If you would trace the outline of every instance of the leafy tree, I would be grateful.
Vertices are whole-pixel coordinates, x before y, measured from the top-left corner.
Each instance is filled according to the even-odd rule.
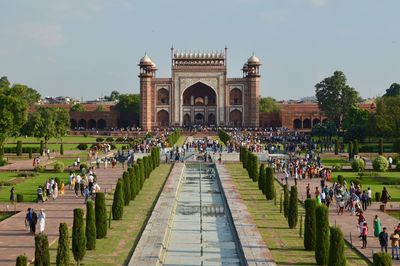
[[[127,206],[129,205],[131,198],[131,192],[130,187],[131,189],[131,184],[129,174],[127,171],[124,171],[123,174],[124,192],[124,205]]]
[[[304,246],[306,250],[315,250],[316,246],[316,217],[315,215],[316,203],[315,199],[307,199],[305,202],[305,218],[304,239]]]
[[[6,93],[11,96],[18,98],[24,101],[28,106],[37,103],[40,99],[41,96],[36,90],[29,87],[25,85],[19,84],[14,84],[13,86],[8,89],[6,89]]]
[[[316,261],[318,265],[327,265],[329,256],[329,246],[330,242],[329,231],[328,208],[324,205],[318,205],[316,208],[316,218],[318,221],[316,224],[316,243],[318,243],[315,249],[315,255]]]
[[[263,113],[276,113],[280,111],[280,108],[275,99],[271,97],[260,97],[259,102],[259,111]]]
[[[68,266],[69,264],[69,257],[70,259],[69,252],[69,244],[68,225],[65,223],[60,223],[59,228],[59,235],[57,252],[56,263],[57,266]]]
[[[28,264],[28,260],[26,256],[25,255],[21,255],[17,257],[16,262],[16,266],[27,266]]]
[[[86,111],[84,106],[80,103],[76,103],[71,107],[70,111],[75,112],[84,112]]]
[[[111,92],[110,96],[105,96],[104,99],[108,101],[117,101],[119,99],[120,95],[120,93],[119,92],[114,90],[114,91]]]
[[[94,205],[93,201],[89,200],[88,200],[86,204],[86,231],[85,229],[86,235],[86,248],[89,250],[94,250],[96,247],[96,225],[95,214]]]
[[[346,84],[346,78],[343,72],[339,71],[335,71],[333,76],[326,78],[319,83],[315,85],[316,91],[316,96],[318,103],[319,107],[329,120],[335,122],[336,130],[341,128],[342,117],[345,120],[347,116],[351,107],[354,106],[358,99],[358,92]]]
[[[400,84],[396,83],[392,83],[390,87],[386,91],[385,95],[383,96],[400,96]]]
[[[107,234],[107,213],[105,203],[105,194],[101,192],[96,192],[95,203],[95,211],[96,231],[96,238],[98,239],[105,238]]]
[[[104,112],[105,111],[105,107],[103,105],[99,105],[96,110],[98,112]]]
[[[50,259],[49,246],[48,239],[47,235],[41,233],[35,236],[35,258],[34,265],[37,266],[49,266],[50,264]]]
[[[128,113],[134,116],[134,121],[139,121],[140,103],[140,94],[120,94],[118,98],[118,102],[116,105],[116,109],[121,112]]]
[[[330,238],[329,261],[328,266],[346,266],[346,258],[344,253],[345,249],[345,246],[343,234],[339,227],[330,227]]]
[[[343,122],[343,129],[346,129],[345,135],[345,139],[350,140],[354,140],[354,139],[362,141],[370,134],[370,125],[371,127],[370,118],[371,115],[368,110],[362,109],[358,107],[352,106],[349,111]]]
[[[80,265],[80,263],[84,257],[86,252],[86,239],[85,235],[84,218],[84,213],[83,209],[76,208],[75,210],[74,208],[74,215],[72,233],[72,250],[74,257],[75,261],[76,261],[78,266]]]
[[[377,136],[390,137],[400,137],[400,116],[398,115],[400,112],[400,97],[391,97],[390,96],[386,97],[376,98],[376,111],[374,117],[374,125],[373,129]]]
[[[274,179],[274,175],[272,167],[268,166],[265,171],[265,189],[264,187],[266,198],[267,200],[271,200],[274,199],[275,195]]]
[[[119,178],[117,183],[116,188],[114,192],[114,195],[112,207],[112,212],[113,220],[121,220],[123,216],[124,199],[124,195],[123,190],[124,184],[123,179]]]
[[[289,203],[288,216],[288,224],[290,229],[296,228],[297,223],[298,219],[298,198],[297,189],[296,185],[291,187]]]

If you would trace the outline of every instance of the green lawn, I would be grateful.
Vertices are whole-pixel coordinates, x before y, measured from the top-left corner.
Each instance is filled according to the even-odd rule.
[[[333,177],[332,182],[337,180],[337,176],[341,175],[345,178],[348,186],[351,180],[356,180],[360,181],[362,185],[362,189],[366,189],[370,186],[373,196],[377,192],[381,192],[385,186],[391,196],[391,201],[400,201],[400,172],[377,172],[365,171],[363,176],[360,179],[358,173],[347,171],[341,171],[339,172],[333,172]]]
[[[98,137],[92,136],[83,137],[85,136],[66,136],[62,138],[62,139],[64,143],[73,142],[73,143],[80,142],[96,142],[96,138]],[[18,142],[16,141],[21,140],[23,142],[40,142],[40,139],[33,137],[19,137],[15,138],[11,138],[7,139],[7,143],[14,142]],[[56,138],[53,138],[49,139],[49,142],[60,142],[60,140]],[[103,137],[105,140],[106,136],[105,136],[100,136]]]
[[[350,164],[347,160],[339,158],[321,158],[321,163],[326,166],[330,166],[339,164],[342,165],[350,165]]]
[[[180,147],[184,144],[186,140],[186,136],[180,136],[175,145],[179,147]]]
[[[32,202],[36,201],[37,197],[37,189],[39,185],[43,186],[47,180],[51,178],[60,177],[62,181],[67,182],[68,180],[68,173],[39,173],[39,175],[28,178],[24,181],[15,185],[14,186],[15,190],[15,194],[24,194],[24,202]],[[5,185],[0,191],[0,202],[9,202],[10,191],[11,187]],[[13,179],[21,178],[17,176],[17,172],[0,172],[0,181],[9,181]]]
[[[6,219],[11,216],[13,215],[10,213],[0,213],[0,222]]]
[[[124,213],[123,220],[119,221],[112,221],[111,228],[107,233],[107,238],[97,240],[96,246],[96,250],[87,251],[84,259],[81,263],[85,265],[125,265],[126,260],[129,259],[131,253],[138,240],[145,223],[150,216],[159,194],[168,175],[172,166],[169,164],[161,164],[158,168],[153,171],[149,179],[146,180],[143,189],[133,202],[132,200],[129,206],[124,207]],[[52,264],[55,264],[58,243],[57,242],[50,247],[50,253]],[[107,196],[107,210],[109,210],[112,203],[112,194]],[[72,252],[70,254],[71,262],[73,262],[73,257]]]
[[[240,164],[227,164],[226,166],[236,185],[240,194],[257,226],[266,244],[270,250],[274,259],[278,265],[315,265],[314,251],[305,251],[303,245],[303,238],[299,238],[299,227],[296,229],[289,229],[286,220],[280,211],[279,200],[277,202],[277,206],[274,205],[274,201],[267,201],[258,188],[257,183],[253,182],[248,177],[247,173]],[[360,265],[368,265],[366,261],[361,258],[349,248],[346,248],[345,254],[349,265],[359,266]],[[278,183],[274,183],[277,190],[277,194],[279,198],[282,191]],[[304,215],[304,209],[299,204],[299,215]]]

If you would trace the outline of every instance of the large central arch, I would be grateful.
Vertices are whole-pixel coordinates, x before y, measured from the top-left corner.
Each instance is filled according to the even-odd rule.
[[[197,82],[184,90],[182,96],[182,105],[191,106],[195,105],[198,106],[216,106],[217,102],[217,95],[214,89],[211,87],[201,82]]]

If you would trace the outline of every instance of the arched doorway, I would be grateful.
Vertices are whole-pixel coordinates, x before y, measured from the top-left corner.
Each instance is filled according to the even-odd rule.
[[[200,125],[204,124],[204,115],[200,113],[198,113],[195,115],[195,119],[194,123]]]
[[[168,105],[169,103],[169,91],[164,88],[162,88],[157,91],[157,104],[162,105]]]
[[[88,129],[93,130],[93,129],[97,129],[97,124],[96,120],[92,119],[91,118],[88,122]]]
[[[211,113],[210,115],[209,113],[208,120],[208,124],[211,125],[216,125],[216,118],[215,114]]]
[[[103,119],[99,119],[97,123],[97,128],[101,130],[106,129],[107,125],[106,121]]]
[[[158,110],[157,117],[157,121],[159,126],[168,126],[169,124],[169,114],[168,112],[164,110],[160,110],[159,112]]]
[[[241,105],[242,103],[242,91],[237,88],[235,88],[230,91],[229,102],[230,100],[230,105]]]
[[[309,119],[304,119],[303,122],[303,129],[311,129],[311,120]]]
[[[321,124],[321,123],[320,119],[314,118],[316,119],[313,119],[312,123],[313,127],[317,125],[317,124]]]
[[[183,125],[186,126],[191,124],[191,118],[189,114],[185,114],[183,118]]]
[[[76,120],[75,119],[71,119],[70,122],[70,128],[72,129],[76,129],[78,126],[78,124]]]
[[[296,129],[301,129],[302,127],[302,123],[300,119],[295,119],[293,122],[293,128]]]
[[[234,126],[242,126],[242,112],[238,110],[233,110],[232,112],[231,110],[229,117],[230,123]]]
[[[206,105],[207,106],[215,106],[217,101],[217,97],[215,91],[209,86],[201,82],[198,82],[188,87],[183,93],[183,105],[188,106],[194,106],[192,105],[202,106]]]
[[[82,119],[80,119],[78,123],[78,127],[81,129],[86,129],[87,127],[87,125],[86,120]]]

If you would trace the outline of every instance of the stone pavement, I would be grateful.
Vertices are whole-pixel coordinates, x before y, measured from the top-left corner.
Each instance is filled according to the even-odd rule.
[[[84,199],[81,197],[76,198],[74,193],[66,187],[65,194],[54,201],[50,200],[42,204],[32,203],[17,203],[17,209],[18,213],[0,223],[0,265],[15,265],[16,257],[22,254],[26,254],[30,262],[34,257],[34,236],[27,231],[24,224],[25,214],[28,207],[33,207],[37,212],[40,208],[44,208],[46,215],[46,221],[45,234],[48,235],[50,244],[58,240],[58,234],[59,223],[66,222],[71,228],[73,220],[73,208],[81,208],[85,209]],[[102,168],[96,170],[99,184],[103,192],[109,192],[115,185],[117,180],[122,174],[123,169],[119,166],[113,169],[111,167],[106,169]],[[6,208],[5,204],[0,204],[1,211]]]
[[[380,203],[374,202],[372,204],[364,213],[369,229],[368,243],[366,249],[361,249],[362,243],[360,238],[359,240],[359,233],[357,225],[358,221],[358,216],[351,216],[349,212],[345,211],[343,215],[337,215],[336,203],[332,203],[329,209],[329,220],[331,225],[335,224],[340,227],[347,242],[352,243],[353,247],[365,257],[372,261],[373,252],[380,252],[380,247],[378,238],[374,236],[374,219],[377,214],[381,221],[382,227],[387,227],[389,236],[394,231],[394,227],[400,222],[399,220],[379,210]],[[310,184],[312,196],[316,186],[320,187],[320,179],[306,179],[304,180],[299,180],[297,185],[298,191],[298,196],[301,201],[306,200],[306,187],[309,182]],[[289,178],[289,188],[294,184],[294,180]],[[394,260],[392,265],[400,265],[399,261]],[[391,253],[390,242],[388,252]],[[276,178],[279,183],[281,178]]]

